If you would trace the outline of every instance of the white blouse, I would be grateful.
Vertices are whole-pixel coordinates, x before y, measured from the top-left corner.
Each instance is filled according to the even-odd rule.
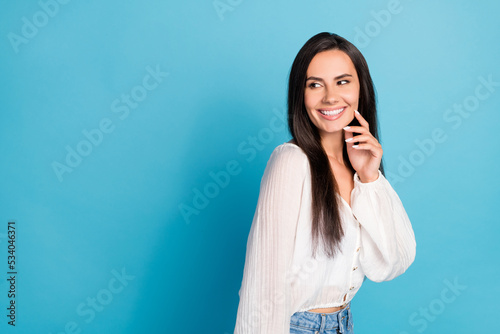
[[[326,257],[320,238],[315,260],[312,256],[312,207],[311,178],[308,158],[299,146],[286,142],[274,149],[267,164],[260,186],[259,198],[247,242],[246,255],[235,329],[234,334],[289,334],[292,314],[317,308],[337,307],[351,301],[366,277],[375,282],[388,281],[404,273],[414,260],[416,252],[416,243],[412,226],[401,201],[392,187],[380,171],[378,180],[362,184],[357,173],[354,174],[354,188],[351,193],[351,206],[338,194],[343,204],[340,211],[345,235],[340,245],[341,252],[333,259]]]

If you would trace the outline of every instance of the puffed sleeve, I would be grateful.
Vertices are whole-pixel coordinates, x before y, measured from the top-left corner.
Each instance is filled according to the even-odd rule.
[[[375,282],[388,281],[404,273],[413,262],[416,254],[416,243],[413,229],[408,216],[399,197],[388,181],[379,169],[378,179],[372,182],[362,183],[356,171],[354,178],[354,188],[351,195],[351,204],[352,212],[360,225],[361,240],[359,260],[366,277]]]
[[[268,162],[261,181],[258,201],[247,241],[245,262],[242,283],[239,293],[239,303],[234,334],[290,334],[291,306],[291,285],[288,279],[291,265],[304,181],[307,169],[307,157],[298,146],[290,145],[280,145],[273,152]]]

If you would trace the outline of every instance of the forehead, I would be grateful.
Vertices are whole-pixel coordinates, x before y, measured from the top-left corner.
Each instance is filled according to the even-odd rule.
[[[314,76],[324,78],[333,78],[343,74],[349,74],[353,76],[357,77],[355,68],[353,63],[350,58],[345,52],[338,50],[328,50],[319,53],[314,56],[309,65],[307,72],[307,76]]]

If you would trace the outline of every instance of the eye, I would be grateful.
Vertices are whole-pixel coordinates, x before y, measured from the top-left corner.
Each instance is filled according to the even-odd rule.
[[[349,83],[349,81],[347,80],[341,80],[336,83],[342,85]]]
[[[314,82],[310,84],[307,86],[310,88],[316,88],[320,86],[320,84],[316,82]]]

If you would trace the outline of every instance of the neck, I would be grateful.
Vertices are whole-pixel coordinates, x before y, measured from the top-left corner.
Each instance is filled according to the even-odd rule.
[[[337,132],[325,134],[326,135],[321,135],[321,143],[329,159],[339,163],[340,165],[344,165],[343,148],[345,144],[344,139],[343,131],[337,131]]]

